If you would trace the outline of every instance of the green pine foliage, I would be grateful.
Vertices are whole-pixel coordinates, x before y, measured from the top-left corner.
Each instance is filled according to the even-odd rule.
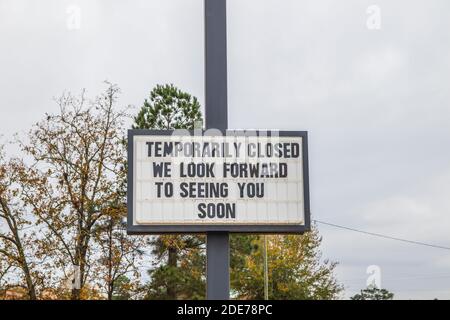
[[[198,99],[179,89],[172,84],[158,85],[151,91],[149,99],[144,100],[144,104],[138,114],[135,118],[133,128],[136,129],[157,129],[161,130],[180,129],[194,129],[194,126],[197,121],[202,121],[202,116]]]

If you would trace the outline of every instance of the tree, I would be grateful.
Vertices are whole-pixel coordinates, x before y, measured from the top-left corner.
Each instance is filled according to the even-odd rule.
[[[294,235],[276,235],[268,237],[268,249],[269,299],[279,299],[283,300],[294,299],[299,300],[336,299],[343,289],[338,283],[333,273],[336,266],[335,262],[322,261],[319,247],[322,241],[316,228],[310,232],[300,236]],[[262,244],[262,236],[243,236],[232,239],[232,267],[231,280],[232,290],[238,299],[264,299],[264,276]]]
[[[200,105],[197,98],[179,89],[172,84],[158,85],[150,92],[150,101],[145,99],[144,104],[138,114],[135,118],[135,122],[132,128],[139,129],[158,129],[162,130],[179,129],[193,129],[196,122],[202,120]]]
[[[190,262],[204,263],[204,256],[194,251],[200,249],[204,243],[204,236],[168,236],[154,237],[151,243],[153,247],[153,253],[157,259],[154,268],[150,270],[151,282],[147,288],[149,293],[145,296],[149,299],[177,299],[183,297],[204,297],[204,278],[193,270],[202,269],[201,265],[190,264],[191,267],[184,267],[180,266],[181,261],[189,261],[188,256],[197,257]],[[133,128],[138,129],[155,129],[160,130],[183,129],[194,129],[195,122],[202,121],[200,106],[197,98],[180,90],[172,84],[158,85],[151,91],[149,100],[145,100],[141,109],[135,118]]]
[[[391,300],[394,298],[394,294],[385,289],[383,289],[379,288],[374,285],[370,285],[365,289],[361,290],[359,294],[354,295],[351,299],[352,300]]]
[[[106,91],[93,100],[87,99],[84,90],[78,98],[69,93],[61,96],[57,101],[61,111],[54,115],[47,114],[45,119],[36,124],[29,133],[27,142],[22,142],[23,151],[33,159],[33,169],[28,172],[27,178],[23,185],[23,191],[27,205],[31,206],[37,224],[45,227],[40,245],[43,252],[51,252],[53,256],[53,267],[61,273],[61,278],[68,277],[76,270],[79,275],[71,291],[71,299],[80,299],[87,294],[82,292],[90,289],[89,281],[97,278],[95,265],[99,262],[97,240],[104,239],[96,234],[106,222],[119,218],[117,212],[123,212],[124,205],[123,196],[120,191],[123,184],[124,161],[125,157],[123,145],[125,111],[116,111],[115,106],[120,89],[115,85],[109,84]],[[123,263],[121,255],[114,263]]]
[[[135,285],[132,282],[127,276],[123,275],[117,278],[114,286],[112,300],[130,300],[132,297],[132,293],[135,289]]]
[[[3,156],[0,149],[0,254],[0,285],[2,280],[9,272],[20,271],[20,278],[22,278],[29,299],[33,300],[37,300],[37,292],[36,287],[37,283],[42,276],[35,267],[35,257],[33,256],[34,240],[33,233],[25,230],[31,225],[27,218],[27,213],[24,204],[20,199],[21,193],[18,182],[21,180],[24,174],[24,165],[19,161],[11,161],[7,163],[3,163]]]
[[[111,212],[108,219],[98,224],[94,231],[96,242],[98,245],[98,263],[95,270],[98,276],[95,280],[106,294],[108,300],[124,300],[126,295],[128,301],[133,295],[133,292],[137,291],[140,275],[138,263],[142,257],[143,253],[142,248],[144,241],[141,237],[127,236],[126,231],[126,223],[122,220],[126,211],[126,206],[119,206],[117,210],[115,206],[111,206]],[[119,292],[120,297],[118,299],[117,292]]]
[[[179,237],[171,236],[171,244],[167,244],[170,238],[166,237],[155,238],[153,254],[156,258],[154,265],[155,267],[149,270],[151,280],[146,287],[146,299],[155,299],[159,300],[174,299],[186,299],[197,300],[205,298],[205,274],[206,270],[204,248],[204,237],[187,236]],[[168,259],[170,250],[176,245],[177,262]]]

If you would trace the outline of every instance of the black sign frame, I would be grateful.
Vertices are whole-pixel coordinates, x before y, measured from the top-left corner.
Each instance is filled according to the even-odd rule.
[[[133,222],[133,203],[134,141],[134,136],[147,136],[145,135],[163,136],[172,135],[175,130],[149,130],[133,129],[128,131],[128,152],[127,195],[127,233],[131,235],[148,234],[148,235],[167,234],[205,234],[209,232],[251,233],[256,234],[302,234],[311,230],[310,203],[309,177],[308,138],[308,131],[272,131],[276,133],[274,136],[283,137],[302,137],[303,180],[304,202],[304,210],[305,218],[304,224],[295,225],[287,224],[258,225],[246,224],[200,224],[196,225],[190,224],[171,224],[163,225],[159,224],[145,225],[135,225]],[[271,137],[271,131],[243,130],[228,130],[221,136],[258,136]],[[201,130],[189,130],[190,136],[206,133]],[[219,134],[221,132],[216,130]]]

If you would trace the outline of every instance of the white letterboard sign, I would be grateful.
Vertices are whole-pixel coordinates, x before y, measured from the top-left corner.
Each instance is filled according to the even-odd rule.
[[[171,233],[195,233],[213,231],[252,233],[301,233],[309,229],[309,201],[307,132],[251,131],[230,131],[222,135],[202,132],[189,132],[130,130],[128,145],[128,232],[148,234]]]

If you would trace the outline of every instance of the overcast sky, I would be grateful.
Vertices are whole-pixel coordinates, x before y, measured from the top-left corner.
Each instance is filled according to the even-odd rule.
[[[450,16],[450,1],[443,0],[228,0],[229,108],[229,128],[269,128],[291,130],[308,130],[310,135],[310,152],[312,211],[314,219],[402,238],[450,247]],[[204,100],[203,59],[203,0],[71,0],[0,0],[0,132],[5,142],[16,132],[24,132],[46,112],[57,112],[57,106],[51,99],[66,90],[78,92],[85,87],[93,97],[104,88],[104,79],[116,83],[122,88],[121,105],[139,106],[157,83],[172,83]],[[322,236],[324,257],[339,261],[338,276],[346,288],[345,298],[350,296],[366,286],[368,266],[380,267],[382,286],[394,292],[397,298],[450,299],[450,251],[392,241],[319,225]],[[378,20],[366,21],[380,9],[381,28],[377,29]],[[7,148],[14,155],[14,148]]]

